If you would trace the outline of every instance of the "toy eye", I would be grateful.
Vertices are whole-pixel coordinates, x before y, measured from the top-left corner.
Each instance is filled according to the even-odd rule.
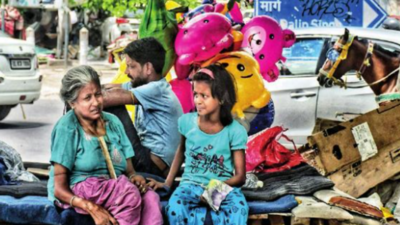
[[[261,40],[257,40],[256,43],[257,45],[261,45],[262,43],[262,41]]]
[[[227,63],[221,63],[221,66],[225,68],[226,68],[230,65]]]
[[[238,63],[237,68],[239,71],[244,71],[245,69],[245,68],[243,64],[239,64]]]
[[[274,39],[274,34],[270,34],[269,38],[272,39]]]
[[[206,23],[209,23],[209,20],[205,20],[202,22]]]
[[[188,30],[186,30],[182,33],[187,34],[188,32]]]
[[[260,60],[264,59],[264,55],[262,53],[259,57],[259,59],[262,59]]]

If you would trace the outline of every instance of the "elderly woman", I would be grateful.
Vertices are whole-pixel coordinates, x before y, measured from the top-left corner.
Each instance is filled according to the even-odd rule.
[[[145,180],[142,176],[136,174],[130,158],[134,156],[134,152],[121,124],[117,117],[102,111],[103,98],[98,74],[94,69],[88,66],[79,66],[68,71],[62,80],[62,85],[60,93],[62,99],[71,109],[58,121],[53,130],[51,138],[51,162],[52,166],[48,185],[49,199],[62,208],[73,207],[79,214],[90,214],[96,224],[163,224],[159,196],[147,187]],[[117,179],[110,179],[109,171],[97,137],[104,137],[111,160]]]

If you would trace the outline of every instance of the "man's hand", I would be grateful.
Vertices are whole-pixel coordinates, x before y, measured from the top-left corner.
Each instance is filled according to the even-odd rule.
[[[132,175],[134,176],[130,176],[130,181],[134,184],[136,185],[140,192],[142,194],[146,193],[148,189],[148,184],[147,186],[146,181],[144,177],[140,175]]]

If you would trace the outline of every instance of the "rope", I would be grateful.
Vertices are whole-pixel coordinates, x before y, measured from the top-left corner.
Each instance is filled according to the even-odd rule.
[[[362,88],[366,87],[370,87],[380,83],[384,81],[394,74],[398,71],[400,70],[400,65],[398,68],[393,71],[389,74],[382,78],[370,84],[363,85],[359,86],[347,86],[347,88],[354,89]],[[400,73],[398,74],[399,76],[400,74]],[[399,79],[399,78],[400,77],[396,78]]]

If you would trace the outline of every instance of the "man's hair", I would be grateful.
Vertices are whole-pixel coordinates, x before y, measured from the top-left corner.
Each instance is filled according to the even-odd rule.
[[[138,62],[142,67],[145,63],[150,62],[153,66],[157,75],[161,75],[165,61],[165,54],[166,52],[162,45],[155,38],[151,37],[140,39],[132,42],[124,49],[124,53],[128,55],[132,59]]]
[[[231,111],[233,107],[237,100],[236,93],[236,88],[235,81],[231,74],[221,65],[217,64],[214,64],[206,67],[204,67],[210,70],[213,74],[214,78],[212,78],[207,74],[202,72],[198,72],[193,76],[193,81],[202,81],[208,83],[210,86],[212,97],[217,99],[221,102],[220,115],[220,120],[224,127],[232,123],[233,119]]]

